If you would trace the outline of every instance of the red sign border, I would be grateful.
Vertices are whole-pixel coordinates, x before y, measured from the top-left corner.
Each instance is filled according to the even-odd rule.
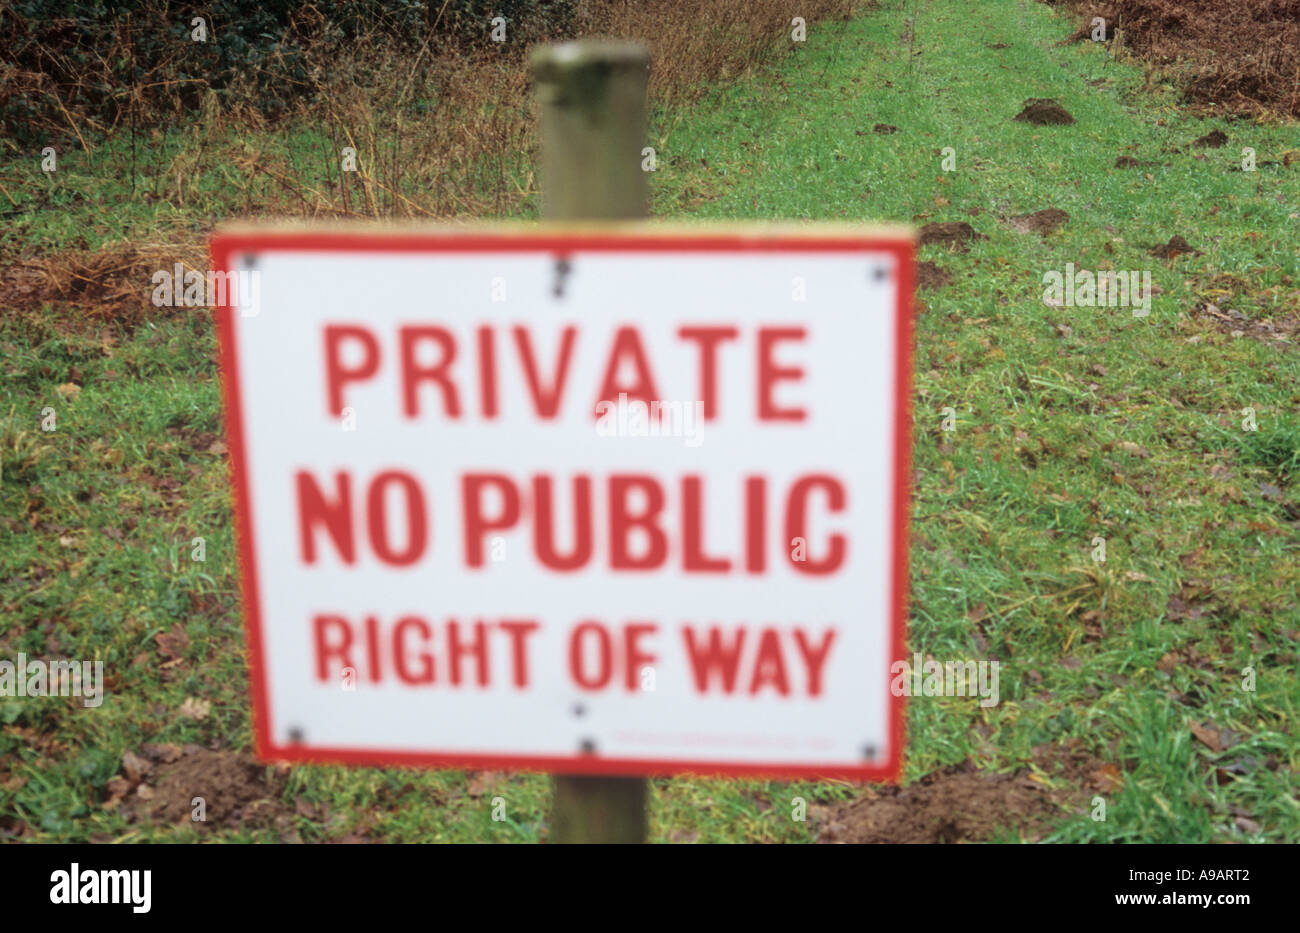
[[[890,599],[894,649],[889,665],[906,656],[912,407],[914,244],[906,235],[828,231],[824,228],[807,233],[653,231],[642,229],[591,232],[483,230],[408,233],[289,230],[254,230],[213,234],[209,246],[214,271],[233,271],[231,260],[240,252],[542,252],[564,254],[579,252],[681,252],[685,253],[840,252],[891,253],[897,260],[895,474],[893,512],[894,569]],[[234,479],[235,509],[241,589],[247,638],[256,754],[261,760],[348,764],[362,766],[435,767],[484,770],[507,769],[593,775],[692,775],[802,779],[833,778],[879,782],[900,781],[905,727],[904,698],[890,695],[890,757],[882,764],[865,765],[713,762],[571,756],[487,755],[475,752],[406,752],[377,749],[276,745],[272,738],[253,524],[247,484],[246,449],[235,338],[235,315],[229,301],[215,309],[227,439]]]

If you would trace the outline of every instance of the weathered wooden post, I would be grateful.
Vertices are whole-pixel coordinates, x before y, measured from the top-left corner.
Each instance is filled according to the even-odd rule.
[[[539,47],[531,56],[531,70],[541,111],[542,161],[542,217],[552,221],[633,220],[647,216],[647,182],[641,166],[645,134],[649,55],[646,47],[630,41],[582,40]],[[648,784],[645,778],[556,775],[549,841],[557,843],[640,843],[646,840]]]
[[[645,144],[646,94],[649,64],[648,50],[638,43],[602,40],[585,40],[542,46],[533,52],[531,63],[536,95],[541,105],[543,218],[562,221],[639,219],[647,215],[647,185],[640,152]]]

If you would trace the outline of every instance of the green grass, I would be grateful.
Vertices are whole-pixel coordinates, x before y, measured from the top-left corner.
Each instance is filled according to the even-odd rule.
[[[782,67],[718,91],[688,111],[655,115],[655,214],[694,218],[967,221],[983,236],[966,254],[922,248],[954,277],[949,288],[924,294],[917,326],[911,648],[941,659],[994,657],[1002,661],[1001,704],[988,710],[960,697],[910,700],[906,781],[969,759],[992,771],[1030,770],[1063,804],[1045,837],[1057,841],[1300,841],[1300,698],[1296,651],[1300,614],[1300,347],[1254,338],[1250,323],[1300,315],[1300,185],[1295,168],[1238,172],[1243,145],[1269,161],[1300,145],[1297,126],[1201,120],[1179,108],[1177,94],[1091,44],[1056,46],[1075,24],[1023,0],[986,0],[978,6],[891,1],[849,23],[820,25]],[[0,317],[0,658],[23,652],[104,659],[113,698],[92,716],[50,701],[0,701],[0,831],[46,840],[278,839],[284,831],[135,824],[100,802],[124,752],[153,741],[246,748],[250,732],[224,454],[207,451],[221,430],[213,335],[205,313],[182,311],[124,333],[40,314]],[[296,832],[307,841],[359,834],[390,841],[536,841],[545,836],[547,778],[499,774],[488,790],[469,787],[462,773],[311,767],[289,773],[282,800],[322,806],[331,817],[292,816]],[[121,158],[120,142],[98,149],[98,169],[68,152],[56,180],[34,179],[36,159],[0,166],[0,179],[22,204],[49,185],[48,206],[19,215],[0,243],[54,249],[127,238],[161,242],[287,195],[274,182],[198,156],[184,133],[161,134],[154,157],[194,166],[187,204],[138,196],[105,166]],[[816,827],[790,819],[793,797],[824,805],[855,796],[848,784],[679,779],[655,781],[652,821],[656,841],[810,841]],[[1149,270],[1159,291],[1146,319],[1122,309],[1045,307],[1041,275],[1070,263],[1089,269]],[[1050,749],[1072,751],[1118,768],[1105,823],[1088,819],[1095,788],[1051,763]],[[320,147],[310,128],[290,128],[249,145],[301,159],[304,182],[317,185],[307,158]],[[1011,121],[1026,97],[1056,97],[1077,119],[1072,127],[1035,127]],[[1065,229],[1046,237],[1014,232],[998,218],[1050,207],[1070,212]],[[154,637],[182,621],[191,639],[182,664],[160,671]],[[1246,316],[1236,338],[1194,312],[1205,301]],[[1145,248],[1181,234],[1202,254],[1157,260]],[[1231,748],[1215,753],[1190,733],[1193,721],[1231,732]],[[1189,150],[1189,142],[1217,127],[1231,137],[1225,149]],[[187,696],[212,702],[201,722],[178,714]],[[1112,168],[1121,153],[1157,163],[1142,170]],[[508,822],[490,820],[492,796],[507,798]],[[192,537],[206,538],[207,561],[188,560]],[[904,20],[918,10],[911,66]],[[58,431],[39,430],[44,407],[56,410]],[[942,148],[956,150],[957,171],[941,170]],[[1105,538],[1106,562],[1093,561],[1094,537]],[[83,389],[68,401],[55,388],[70,381]],[[947,407],[956,411],[955,431],[940,428]],[[1241,428],[1248,407],[1259,430]],[[1258,689],[1241,689],[1248,666]]]

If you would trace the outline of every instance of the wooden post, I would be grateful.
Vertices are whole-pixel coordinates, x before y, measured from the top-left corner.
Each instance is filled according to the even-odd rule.
[[[542,153],[542,214],[545,219],[566,221],[636,219],[647,216],[647,187],[641,151],[645,144],[646,100],[649,58],[646,48],[637,43],[599,40],[583,40],[543,46],[533,52],[530,62],[536,93],[541,105]]]
[[[648,188],[642,164],[646,132],[646,94],[649,69],[649,51],[637,42],[581,40],[542,46],[533,52],[530,63],[536,94],[541,106],[542,162],[542,212],[544,219],[565,221],[628,220],[646,217]],[[647,836],[648,781],[643,777],[555,776],[549,840],[554,843],[643,843]]]

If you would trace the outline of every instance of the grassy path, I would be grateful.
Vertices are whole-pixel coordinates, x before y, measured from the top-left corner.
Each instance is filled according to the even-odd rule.
[[[1300,466],[1300,360],[1294,340],[1274,340],[1260,321],[1285,331],[1300,313],[1300,181],[1279,166],[1241,172],[1243,146],[1274,162],[1297,141],[1296,128],[1202,122],[1177,111],[1169,88],[1142,88],[1143,75],[1090,44],[1056,46],[1071,28],[1037,4],[992,0],[973,12],[957,4],[893,2],[846,26],[824,25],[777,78],[725,93],[716,112],[683,119],[665,134],[664,149],[681,154],[684,178],[661,178],[660,204],[703,217],[886,218],[969,223],[980,237],[965,254],[930,245],[921,254],[951,275],[951,286],[920,295],[912,648],[940,659],[996,657],[1003,663],[1002,704],[989,712],[962,698],[912,700],[909,777],[968,760],[997,771],[1024,771],[1061,794],[1067,808],[1050,838],[1165,841],[1241,838],[1299,839],[1296,642],[1300,621],[1300,502],[1283,481]],[[1147,317],[1116,307],[1048,307],[1042,275],[1076,268],[1149,271],[1155,294]],[[1056,98],[1075,117],[1073,126],[1036,126],[1011,121],[1028,98]],[[1050,208],[1070,214],[1062,230],[1048,236],[1018,232],[1001,219]],[[1165,261],[1147,252],[1177,233],[1202,252]],[[1188,145],[1213,129],[1225,130],[1230,143],[1219,150]],[[1108,801],[1105,823],[1086,816],[1097,793]],[[1153,163],[1136,169],[1113,167],[1121,154]],[[1195,311],[1209,301],[1234,322]],[[1242,690],[1246,667],[1256,671],[1256,691]],[[1246,408],[1253,409],[1257,431],[1242,430]]]
[[[655,213],[666,216],[967,222],[981,236],[964,252],[928,245],[920,254],[950,275],[949,286],[919,295],[911,647],[940,660],[999,659],[1001,704],[986,710],[969,698],[911,700],[908,781],[966,764],[1016,777],[1019,797],[971,797],[969,809],[1014,801],[992,832],[967,831],[958,812],[956,838],[1172,841],[1300,840],[1297,648],[1300,626],[1300,492],[1288,482],[1300,468],[1300,334],[1282,340],[1300,312],[1300,186],[1295,169],[1262,165],[1300,144],[1296,128],[1201,122],[1175,109],[1175,96],[1093,45],[1055,46],[1073,25],[1023,0],[962,4],[892,0],[848,23],[819,25],[783,68],[719,92],[700,106],[656,119]],[[0,831],[38,839],[326,839],[532,841],[545,837],[546,778],[303,767],[284,774],[247,764],[247,707],[212,335],[203,315],[149,321],[127,340],[27,317],[1,318],[0,653],[104,658],[116,700],[89,717],[69,707],[0,701]],[[655,782],[654,833],[658,841],[806,841],[860,791],[845,784],[679,780]],[[204,767],[249,797],[238,827],[160,824],[134,796],[112,806],[123,756],[148,743],[202,746]],[[1043,274],[1076,268],[1149,271],[1156,293],[1146,318],[1125,309],[1045,305]],[[1072,126],[1037,126],[1010,121],[1028,97],[1056,98],[1077,120]],[[1070,214],[1060,232],[1018,233],[1003,218],[1050,208]],[[1159,260],[1147,250],[1177,233],[1200,252]],[[1188,146],[1215,127],[1230,138],[1219,150]],[[35,430],[43,406],[56,408],[58,432]],[[1238,172],[1245,146],[1257,150],[1258,171]],[[491,821],[491,799],[505,796],[509,820]],[[205,537],[207,561],[188,560],[193,537]],[[810,821],[790,819],[796,796],[810,803]],[[1106,821],[1088,818],[1098,795],[1107,802]],[[1114,169],[1120,154],[1153,164]]]

